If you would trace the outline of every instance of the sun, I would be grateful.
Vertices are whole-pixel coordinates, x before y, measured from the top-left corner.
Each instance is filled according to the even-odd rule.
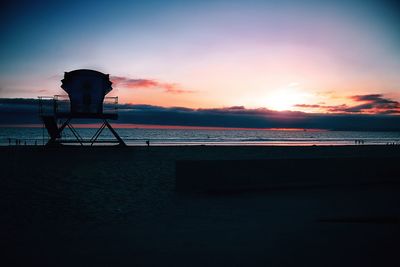
[[[305,103],[308,97],[306,96],[308,95],[297,87],[293,86],[288,86],[288,87],[275,90],[267,95],[266,105],[269,109],[278,111],[291,110],[295,109],[295,104]]]

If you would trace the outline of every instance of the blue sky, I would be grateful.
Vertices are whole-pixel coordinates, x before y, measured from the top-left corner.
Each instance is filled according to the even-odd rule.
[[[0,97],[32,97],[62,93],[59,85],[64,71],[82,68],[93,68],[129,81],[136,80],[150,80],[156,83],[115,84],[113,94],[119,95],[122,102],[136,104],[149,104],[163,106],[183,106],[193,108],[222,107],[240,105],[252,108],[263,107],[278,110],[299,110],[311,112],[327,112],[322,106],[345,105],[350,106],[355,104],[351,97],[355,95],[381,94],[395,101],[400,99],[399,85],[400,53],[399,6],[393,1],[253,1],[34,1],[13,1],[1,10],[2,38],[0,53]],[[303,109],[307,105],[320,105],[319,109]],[[173,86],[174,90],[166,90],[165,85]],[[150,88],[144,84],[156,85]]]

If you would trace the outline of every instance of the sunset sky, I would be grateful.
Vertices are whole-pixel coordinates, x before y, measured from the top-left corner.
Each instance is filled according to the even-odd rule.
[[[111,95],[119,95],[121,103],[154,105],[163,107],[218,108],[238,106],[253,109],[262,108],[279,111],[286,110],[320,113],[372,113],[395,114],[400,113],[400,29],[399,7],[389,1],[314,1],[310,0],[288,1],[222,1],[16,1],[3,5],[1,10],[0,75],[0,98],[34,98],[40,95],[51,95],[63,93],[60,84],[64,71],[85,68],[94,69],[110,74],[114,83]]]

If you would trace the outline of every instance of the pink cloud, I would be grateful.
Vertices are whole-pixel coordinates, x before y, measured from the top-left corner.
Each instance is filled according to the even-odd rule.
[[[349,99],[362,103],[354,106],[349,106],[345,104],[333,106],[324,105],[302,104],[298,104],[294,106],[304,108],[313,108],[324,109],[329,112],[336,113],[359,113],[382,114],[400,114],[400,104],[399,102],[385,97],[381,94],[369,94],[365,95],[358,95],[350,96]]]
[[[151,79],[134,79],[126,77],[118,76],[112,76],[111,79],[114,85],[132,89],[153,88],[159,88],[164,90],[164,92],[176,94],[187,93],[193,92],[193,91],[182,89],[178,84],[174,83],[166,83]]]

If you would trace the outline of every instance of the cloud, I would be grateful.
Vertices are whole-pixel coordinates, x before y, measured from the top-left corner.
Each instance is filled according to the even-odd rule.
[[[367,95],[356,95],[351,97],[352,100],[359,102],[365,102],[362,104],[351,107],[347,109],[350,112],[358,112],[371,111],[374,113],[400,113],[400,102],[396,101],[386,98],[384,98],[382,94],[371,94]]]
[[[113,76],[112,75],[111,80],[116,86],[121,86],[129,88],[148,88],[155,87],[159,86],[159,83],[153,80],[143,79],[132,79],[124,77],[117,76]]]
[[[295,105],[295,107],[306,108],[319,108],[323,107],[322,105],[318,104],[299,104]]]
[[[314,114],[295,111],[275,111],[264,108],[250,109],[239,106],[208,109],[194,109],[175,107],[169,108],[157,106],[145,105],[125,105],[124,111],[120,110],[120,120],[124,123],[190,126],[225,127],[244,128],[299,128],[316,129],[339,130],[389,131],[396,131],[400,130],[400,116],[379,114],[378,115],[366,114]]]
[[[134,79],[126,77],[118,76],[111,76],[111,81],[112,81],[114,85],[123,87],[131,89],[155,88],[160,88],[164,90],[164,92],[176,94],[186,93],[190,93],[194,91],[192,91],[183,89],[178,84],[174,83],[166,83],[151,79]]]
[[[317,129],[338,130],[371,131],[400,131],[400,116],[391,114],[374,114],[344,113],[326,114],[308,113],[296,111],[275,111],[264,108],[251,109],[240,106],[204,109],[194,109],[182,107],[165,107],[149,105],[123,104],[118,105],[119,115],[119,120],[114,123],[126,123],[156,125],[193,126],[221,127],[244,128],[298,128]],[[0,124],[16,124],[41,123],[37,113],[38,107],[38,101],[35,99],[0,99]],[[82,123],[87,122],[82,120]]]
[[[381,103],[396,103],[396,101],[394,101],[383,98],[383,95],[381,94],[370,94],[366,95],[357,95],[349,97],[356,101],[361,101],[359,102],[365,101]]]
[[[316,104],[296,104],[295,107],[310,109],[315,109],[324,110],[325,112],[336,113],[346,113],[346,112],[346,111],[349,107],[345,104],[338,105],[334,105]],[[350,113],[351,112],[347,112],[348,113]]]
[[[316,105],[304,104],[299,104],[295,105],[296,107],[313,109],[313,108],[325,110],[332,113],[355,113],[378,114],[400,114],[400,102],[387,98],[386,98],[381,94],[369,94],[365,95],[357,95],[351,96],[348,98],[356,102],[361,102],[361,104],[350,106],[344,104],[333,106],[326,105],[320,104]]]

